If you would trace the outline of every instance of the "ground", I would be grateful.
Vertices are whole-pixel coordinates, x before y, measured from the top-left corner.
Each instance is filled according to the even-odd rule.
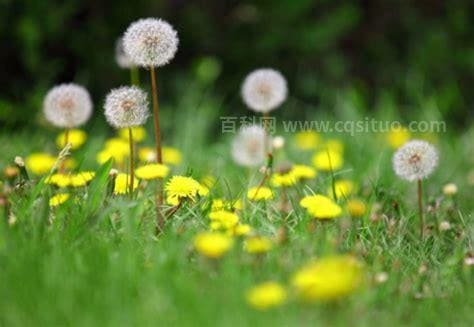
[[[316,179],[287,191],[292,209],[289,214],[280,213],[276,201],[264,203],[245,201],[245,191],[262,177],[256,169],[249,171],[234,164],[230,156],[231,135],[210,136],[221,126],[212,114],[213,104],[208,107],[183,111],[176,116],[165,115],[164,142],[179,149],[183,154],[182,164],[173,167],[172,174],[191,175],[198,181],[210,174],[217,180],[208,196],[186,204],[177,211],[160,235],[155,236],[154,184],[150,183],[132,200],[127,196],[109,196],[107,189],[109,162],[100,168],[95,159],[106,138],[113,136],[100,118],[87,126],[88,141],[72,155],[83,169],[96,171],[96,177],[86,188],[78,191],[75,200],[51,209],[47,199],[58,191],[36,177],[9,193],[10,212],[4,207],[0,231],[0,325],[10,326],[99,325],[105,326],[146,325],[199,326],[203,325],[240,326],[389,325],[440,325],[471,326],[474,322],[473,304],[474,267],[469,262],[474,234],[472,191],[473,127],[459,130],[450,127],[445,134],[421,135],[434,143],[440,152],[439,167],[424,183],[427,227],[424,239],[420,241],[416,199],[416,185],[398,179],[392,171],[391,159],[394,151],[387,143],[384,134],[367,133],[354,136],[332,133],[321,135],[325,139],[338,139],[344,146],[344,169],[337,172],[335,178],[349,179],[358,185],[356,193],[369,207],[361,218],[350,218],[347,213],[334,220],[322,222],[311,217],[298,205],[303,193],[326,193],[332,182],[331,173],[318,172]],[[241,239],[236,239],[233,248],[220,260],[207,259],[194,250],[193,241],[196,234],[209,228],[205,205],[210,198],[244,199],[245,208],[239,214],[241,221],[249,224],[260,234],[272,239],[274,246],[268,253],[256,256],[244,252]],[[363,284],[352,294],[332,302],[305,303],[297,298],[290,281],[295,272],[313,258],[345,253],[353,255],[364,267]],[[12,164],[15,156],[26,157],[33,152],[44,151],[58,154],[54,139],[58,131],[45,128],[29,128],[17,132],[0,134],[2,168]],[[247,290],[264,281],[276,281],[288,289],[288,301],[280,306],[262,312],[248,305],[245,295]],[[287,161],[310,165],[313,151],[302,151],[296,148],[294,136],[279,130],[286,140],[285,149],[275,152],[275,163]],[[454,196],[443,195],[442,188],[448,182],[456,183],[459,192]],[[152,145],[152,126],[149,120],[147,144]],[[450,230],[439,230],[441,222],[450,222]]]

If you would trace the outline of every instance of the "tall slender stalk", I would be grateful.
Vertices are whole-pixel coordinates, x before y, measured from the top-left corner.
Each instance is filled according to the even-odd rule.
[[[63,148],[66,147],[69,142],[69,128],[66,128],[64,132],[64,145],[62,146]],[[65,171],[65,167],[66,163],[64,159],[61,163],[59,170],[60,173],[64,173]]]
[[[156,79],[155,68],[150,66],[150,73],[152,88],[153,110],[154,126],[155,132],[156,154],[156,159],[158,164],[162,164],[161,132],[160,129],[159,111],[158,94]],[[157,216],[157,220],[156,233],[158,234],[162,231],[164,224],[164,218],[161,211],[161,207],[163,203],[163,185],[161,180],[157,180],[157,185],[156,208]]]
[[[336,201],[338,200],[335,186],[335,179],[334,172],[333,168],[330,153],[328,148],[327,150],[328,160],[331,176],[331,186],[334,199]]]
[[[139,86],[140,82],[139,77],[139,71],[137,67],[135,66],[131,67],[130,68],[130,79],[131,85],[138,86]]]
[[[418,207],[419,211],[420,227],[420,235],[422,241],[424,237],[424,224],[423,205],[423,201],[422,197],[423,197],[422,185],[422,181],[420,178],[417,182],[418,190]]]
[[[130,197],[133,197],[134,183],[134,147],[133,132],[131,127],[128,128],[130,149],[129,162],[130,162],[129,167],[130,172],[129,174],[130,178],[129,191]]]
[[[155,68],[150,66],[151,79],[152,87],[153,109],[155,136],[157,163],[162,164],[162,160],[161,139],[160,123],[159,116],[159,112],[158,93],[156,79]]]
[[[264,112],[263,114],[264,128],[265,133],[264,140],[264,150],[266,151],[267,157],[267,162],[265,168],[264,175],[262,179],[258,185],[255,193],[254,198],[256,197],[259,191],[265,184],[265,183],[270,175],[271,175],[273,166],[273,157],[271,145],[271,140],[270,135],[266,121],[270,120],[270,116],[268,112]]]

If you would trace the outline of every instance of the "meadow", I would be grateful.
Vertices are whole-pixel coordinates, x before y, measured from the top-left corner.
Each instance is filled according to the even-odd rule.
[[[276,128],[271,134],[265,129],[236,145],[241,128],[224,133],[221,113],[222,99],[212,93],[212,80],[204,90],[192,75],[180,98],[168,99],[160,112],[163,157],[156,160],[155,113],[134,116],[114,111],[107,116],[107,108],[124,109],[109,102],[94,104],[95,118],[72,128],[54,128],[43,122],[41,128],[22,129],[13,134],[0,131],[2,179],[0,197],[0,324],[6,326],[120,326],[132,325],[187,326],[279,326],[350,325],[471,326],[474,322],[474,251],[473,246],[474,230],[472,194],[474,186],[474,124],[460,130],[448,124],[443,132],[410,132],[405,127],[397,130],[348,132],[288,131],[283,128],[289,111],[294,120],[338,122],[375,120],[409,122],[393,106],[361,107],[349,91],[341,90],[341,98],[334,107],[307,105],[302,115],[290,88],[273,112]],[[394,153],[415,138],[429,142],[439,156],[423,183],[422,204],[424,223],[420,228],[417,185],[398,177],[393,164]],[[443,121],[441,114],[434,105],[412,112],[410,121]],[[149,69],[140,69],[140,87],[151,96],[156,92],[148,79]],[[248,111],[245,117],[260,120],[262,110]],[[136,169],[130,170],[130,156]],[[153,107],[147,100],[142,108]],[[158,77],[158,88],[165,82]],[[157,226],[161,214],[164,224]]]

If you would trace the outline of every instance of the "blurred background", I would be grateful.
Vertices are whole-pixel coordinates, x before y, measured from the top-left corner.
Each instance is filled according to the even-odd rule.
[[[190,88],[211,93],[217,98],[213,109],[224,116],[245,111],[239,97],[240,82],[250,70],[263,66],[270,66],[281,70],[288,79],[291,97],[286,105],[294,109],[287,115],[301,118],[318,108],[330,111],[341,98],[367,112],[389,107],[404,117],[414,111],[421,112],[428,107],[435,107],[441,118],[461,128],[472,121],[474,102],[474,1],[470,0],[385,0],[341,1],[319,0],[263,0],[257,1],[161,0],[69,0],[0,0],[0,60],[1,64],[0,123],[3,129],[17,129],[41,122],[42,97],[53,84],[72,81],[82,84],[90,90],[95,103],[97,117],[102,116],[100,108],[107,90],[129,82],[129,72],[118,67],[114,56],[115,42],[133,20],[144,17],[160,17],[170,22],[179,33],[180,44],[176,59],[158,71],[161,102],[172,109],[176,100]],[[141,79],[148,84],[148,73],[141,70]]]

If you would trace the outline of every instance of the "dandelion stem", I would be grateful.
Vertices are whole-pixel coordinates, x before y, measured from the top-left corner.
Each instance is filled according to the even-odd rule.
[[[67,127],[64,132],[64,143],[63,148],[67,146],[69,142],[69,130]],[[65,169],[65,165],[66,163],[64,159],[61,163],[60,167],[59,169],[60,173],[64,173]]]
[[[422,241],[424,237],[424,224],[423,207],[423,203],[422,196],[423,198],[422,185],[422,180],[420,179],[419,178],[417,182],[418,190],[418,207],[419,211],[420,227],[420,236]]]
[[[134,67],[130,67],[130,79],[131,85],[135,86],[139,86],[140,84],[139,75],[139,71],[137,67],[133,66]]]
[[[166,220],[170,219],[176,212],[180,209],[184,202],[184,200],[180,200],[180,202],[171,209],[168,213],[166,217]]]
[[[69,142],[69,129],[65,129],[64,138],[64,146],[66,146]]]
[[[264,175],[257,188],[253,199],[252,200],[256,197],[261,187],[263,187],[269,176],[272,172],[273,164],[273,156],[270,141],[270,134],[268,129],[267,122],[268,121],[270,120],[270,116],[268,112],[264,112],[263,115],[264,129],[265,133],[264,140],[264,148],[267,153],[267,163],[265,167]]]
[[[154,124],[155,132],[156,154],[157,163],[162,164],[161,134],[160,129],[159,113],[158,94],[156,79],[155,69],[152,65],[150,68],[150,74],[152,86],[153,112]],[[157,210],[157,223],[156,234],[160,233],[164,224],[164,218],[161,212],[161,207],[163,203],[163,191],[162,182],[159,180],[157,183],[156,212]]]
[[[336,202],[338,200],[337,197],[336,189],[335,184],[335,179],[334,172],[333,168],[330,154],[329,149],[327,149],[328,161],[330,169],[331,177],[331,185],[333,196]]]
[[[161,139],[160,124],[159,115],[158,92],[157,88],[156,79],[155,68],[150,66],[151,79],[152,87],[153,109],[155,136],[156,149],[157,163],[162,164],[162,160]]]
[[[129,170],[130,168],[130,182],[129,189],[130,197],[133,197],[134,183],[134,144],[132,128],[130,126],[128,129],[129,136],[130,154],[129,156],[130,164]]]

